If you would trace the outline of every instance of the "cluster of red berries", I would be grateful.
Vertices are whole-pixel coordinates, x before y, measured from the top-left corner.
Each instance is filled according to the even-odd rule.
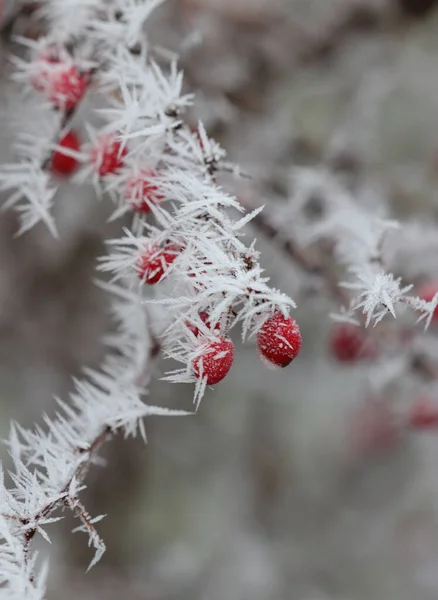
[[[30,78],[32,85],[38,92],[43,93],[55,108],[69,112],[75,109],[86,93],[89,82],[89,75],[81,73],[71,60],[63,60],[54,48],[53,51],[42,54],[34,62]],[[134,211],[142,213],[150,213],[152,205],[160,203],[164,198],[157,185],[154,181],[156,174],[152,169],[142,169],[139,174],[132,175],[127,181],[124,193],[124,198]],[[99,137],[91,151],[89,159],[91,164],[101,178],[117,173],[124,165],[128,150],[116,136],[108,134]],[[56,175],[69,176],[75,171],[78,165],[77,159],[58,150],[53,154],[51,162],[51,169]],[[59,142],[59,146],[68,150],[80,151],[80,142],[78,136],[74,131],[69,131]]]
[[[353,447],[360,455],[389,450],[395,447],[404,428],[419,432],[434,431],[438,429],[438,404],[429,397],[420,395],[413,402],[401,420],[397,414],[388,402],[381,399],[369,399],[353,412],[349,430]]]
[[[401,419],[392,405],[382,398],[369,398],[360,406],[354,408],[348,423],[348,432],[351,444],[351,449],[355,451],[352,456],[358,454],[362,456],[380,452],[385,452],[394,449],[401,438],[402,433],[408,429],[417,432],[426,432],[438,430],[438,403],[425,396],[418,396]]]
[[[213,330],[213,337],[203,337],[197,325],[188,325],[193,334],[201,339],[200,353],[193,362],[193,373],[197,379],[205,379],[207,385],[213,385],[221,381],[229,372],[232,366],[234,358],[234,343],[230,338],[222,335],[220,322],[212,328],[209,322],[209,315],[202,311],[199,316],[208,329]],[[257,346],[260,356],[271,364],[280,367],[285,367],[290,364],[300,351],[302,340],[298,324],[290,317],[285,317],[281,312],[277,311],[263,323],[257,334]]]
[[[379,348],[377,342],[364,330],[351,324],[346,323],[334,326],[329,336],[329,350],[331,355],[340,362],[345,363],[354,363],[361,360],[371,360],[376,358],[379,354]],[[431,281],[422,284],[418,290],[418,297],[430,303],[438,292],[438,283]],[[434,311],[432,318],[434,322],[438,322],[438,305]]]
[[[91,151],[89,160],[101,178],[116,173],[124,166],[124,160],[128,151],[116,137],[111,135],[104,135],[99,138]],[[77,134],[72,130],[64,135],[58,143],[60,149],[53,154],[51,165],[52,171],[59,175],[67,176],[72,174],[76,169],[78,165],[77,159],[61,151],[64,149],[79,152],[81,144]],[[126,196],[130,198],[133,207],[142,212],[150,211],[150,206],[146,201],[142,202],[146,195],[152,196],[153,192],[158,197],[157,188],[148,182],[147,175],[142,172],[138,177],[128,180]]]
[[[54,48],[51,52],[47,52],[40,55],[33,64],[30,76],[30,80],[35,90],[45,95],[54,108],[68,112],[73,111],[84,96],[87,90],[89,82],[89,74],[80,72],[71,60],[63,60]],[[78,161],[75,157],[65,154],[60,149],[52,154],[50,165],[52,172],[60,176],[69,176],[77,169]],[[72,129],[59,140],[58,145],[62,148],[76,152],[80,151],[80,139]]]
[[[337,361],[345,363],[354,363],[360,360],[369,360],[378,357],[378,347],[376,342],[367,332],[360,328],[348,323],[343,323],[334,326],[330,333],[329,340],[329,345],[330,353]]]
[[[160,203],[164,198],[156,182],[157,173],[153,170],[148,168],[143,168],[137,173],[133,173],[128,177],[123,194],[124,199],[134,211],[145,214],[151,212],[152,206]],[[125,164],[125,159],[128,153],[128,148],[114,135],[102,135],[97,141],[90,154],[90,162],[98,174],[100,178],[115,174],[121,170]]]

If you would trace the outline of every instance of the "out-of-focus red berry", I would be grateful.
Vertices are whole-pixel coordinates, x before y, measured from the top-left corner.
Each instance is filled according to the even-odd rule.
[[[361,360],[365,360],[375,358],[378,354],[378,349],[377,344],[374,339],[369,336],[366,332],[352,324],[346,323],[342,323],[333,327],[329,337],[329,346],[332,356],[341,362],[348,363],[353,363]]]
[[[437,429],[438,427],[438,403],[434,403],[430,398],[424,397],[419,397],[414,402],[410,410],[409,415],[408,422],[411,428],[418,430]]]

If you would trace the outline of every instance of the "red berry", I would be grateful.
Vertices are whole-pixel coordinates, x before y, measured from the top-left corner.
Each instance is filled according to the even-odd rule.
[[[434,297],[438,292],[438,283],[432,281],[426,282],[422,285],[420,287],[418,291],[418,296],[424,300],[428,302],[432,301]],[[438,319],[438,305],[434,311],[432,319],[436,322]]]
[[[144,169],[137,175],[132,175],[128,180],[125,191],[125,199],[135,211],[145,213],[150,213],[152,205],[157,204],[165,198],[159,190],[158,185],[153,181],[157,174],[153,171]]]
[[[59,175],[66,176],[73,174],[72,173],[76,170],[78,163],[77,159],[71,156],[64,155],[61,150],[56,150],[53,154],[51,164],[51,171]],[[60,147],[78,152],[80,149],[80,141],[77,135],[74,131],[68,131],[59,142]]]
[[[158,283],[165,277],[167,269],[174,261],[180,252],[182,250],[175,244],[170,244],[164,248],[154,245],[152,245],[145,249],[138,261],[136,267],[137,274],[141,280],[150,285]]]
[[[55,69],[50,83],[51,87],[49,94],[49,99],[55,107],[67,111],[73,110],[82,99],[86,92],[88,84],[88,77],[81,74],[75,66],[61,69]]]
[[[338,361],[343,362],[352,363],[359,360],[375,358],[378,353],[377,345],[375,341],[362,330],[354,325],[347,323],[343,323],[334,327],[331,332],[329,340],[329,346],[332,354]]]
[[[429,398],[423,397],[419,397],[414,403],[409,414],[409,424],[412,428],[421,430],[428,429],[433,429],[438,427],[438,405],[433,403]]]
[[[103,135],[98,139],[96,144],[91,151],[90,161],[96,169],[100,177],[115,173],[124,165],[124,159],[128,152],[126,145],[122,147],[122,143],[114,135]]]
[[[301,347],[302,339],[299,327],[295,320],[290,317],[285,317],[281,312],[277,311],[274,315],[266,320],[261,327],[257,334],[257,346],[261,356],[268,360],[272,364],[282,367],[286,367],[295,359],[299,352]]]
[[[203,311],[199,313],[199,317],[204,324],[205,324],[208,329],[211,329],[208,312]],[[199,329],[195,323],[186,322],[187,327],[189,328],[196,337],[198,337],[200,333]],[[214,333],[220,333],[221,327],[219,322],[217,322],[214,327]]]
[[[51,54],[47,53],[40,56],[33,65],[30,77],[30,81],[36,90],[44,93],[48,99],[56,108],[68,111],[72,111],[82,99],[86,92],[89,81],[88,75],[82,73],[70,62],[62,62],[56,54]]]
[[[234,359],[234,345],[231,339],[227,338],[217,338],[202,345],[202,353],[193,361],[193,368],[194,374],[197,379],[201,378],[206,380],[207,385],[212,385],[216,384],[226,377],[230,370]]]

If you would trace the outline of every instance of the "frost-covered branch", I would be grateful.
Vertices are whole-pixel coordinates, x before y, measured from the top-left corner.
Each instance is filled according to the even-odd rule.
[[[301,341],[299,328],[288,312],[295,302],[268,285],[253,244],[244,244],[242,229],[259,211],[233,220],[231,213],[244,213],[237,200],[216,184],[217,172],[230,169],[223,149],[209,138],[201,122],[194,132],[184,123],[183,114],[194,98],[183,92],[183,79],[174,60],[157,62],[151,54],[144,32],[145,21],[160,1],[120,0],[45,0],[37,12],[47,33],[36,41],[25,41],[26,57],[14,60],[16,82],[25,87],[24,109],[34,106],[38,119],[24,120],[16,146],[18,162],[4,165],[0,172],[0,189],[12,191],[4,206],[20,212],[22,233],[42,221],[56,235],[56,225],[52,209],[57,200],[58,182],[54,175],[69,175],[80,164],[74,183],[91,182],[99,196],[104,195],[115,203],[112,219],[129,216],[132,223],[123,236],[108,242],[109,253],[100,260],[100,270],[109,274],[111,282],[98,284],[114,296],[113,309],[119,330],[105,340],[112,350],[99,371],[86,372],[86,379],[75,381],[76,389],[54,419],[45,418],[45,427],[28,431],[14,424],[8,446],[14,465],[11,489],[2,482],[0,567],[9,598],[43,598],[45,569],[38,569],[30,544],[37,532],[48,539],[45,527],[59,517],[50,516],[59,508],[68,508],[82,521],[78,530],[87,533],[95,551],[92,567],[105,549],[94,525],[100,517],[92,518],[79,500],[87,470],[95,462],[101,445],[118,430],[127,435],[144,434],[143,418],[154,414],[187,414],[149,406],[142,401],[150,375],[151,359],[158,350],[182,363],[182,368],[166,375],[173,382],[196,383],[194,397],[197,407],[208,385],[219,383],[230,371],[234,358],[234,344],[228,332],[239,323],[244,340],[248,334],[256,334],[259,353],[266,363],[285,368],[299,353]],[[80,113],[85,95],[92,95],[98,106],[99,126],[87,124],[88,142],[80,145],[70,129],[72,115]],[[159,345],[150,342],[151,326]],[[159,310],[161,319],[147,318]]]
[[[16,424],[12,426],[8,442],[9,452],[14,464],[14,471],[10,473],[14,487],[8,487],[2,474],[0,486],[0,570],[2,576],[2,592],[9,598],[43,598],[46,566],[37,564],[37,556],[31,550],[31,542],[38,533],[50,542],[46,526],[58,520],[59,509],[68,508],[83,522],[77,530],[87,533],[96,553],[89,567],[98,561],[106,548],[93,525],[103,517],[92,518],[80,502],[79,496],[84,487],[84,479],[91,465],[98,462],[98,454],[102,445],[119,431],[126,435],[135,435],[138,429],[145,438],[143,418],[153,415],[184,415],[185,411],[171,411],[145,404],[143,399],[152,364],[151,360],[156,354],[155,341],[150,337],[145,309],[136,298],[121,287],[111,287],[114,296],[113,309],[119,320],[118,330],[106,342],[117,350],[107,357],[100,371],[88,371],[86,379],[75,381],[75,389],[67,404],[58,400],[60,409],[55,418],[45,417],[45,428],[38,427],[34,430],[27,430]]]
[[[404,285],[401,279],[386,269],[385,243],[391,231],[398,228],[398,224],[385,218],[382,208],[382,203],[374,204],[373,212],[363,207],[359,200],[355,200],[336,177],[323,170],[303,169],[294,171],[291,184],[292,191],[288,202],[277,210],[257,217],[253,223],[271,238],[276,238],[283,248],[299,266],[311,274],[322,276],[335,300],[341,303],[341,314],[336,316],[340,320],[359,322],[364,318],[364,325],[377,324],[388,314],[396,317],[396,311],[406,306],[419,314],[418,320],[424,320],[427,329],[438,304],[438,296],[427,298],[410,295],[412,284]],[[336,265],[336,271],[331,267],[327,257]]]

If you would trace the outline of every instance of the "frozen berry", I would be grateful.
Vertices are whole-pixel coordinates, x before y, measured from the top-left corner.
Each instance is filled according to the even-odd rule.
[[[56,150],[53,154],[51,164],[51,170],[58,175],[65,176],[71,175],[76,169],[78,165],[78,161],[75,157],[66,155],[60,150]],[[76,152],[80,151],[80,141],[77,135],[74,131],[69,131],[63,136],[59,142],[59,146],[68,150],[72,150]]]
[[[208,313],[202,310],[199,314],[200,319],[205,325],[209,329],[211,329],[211,326]],[[188,321],[186,325],[195,336],[198,337],[200,333],[200,331],[197,325]],[[216,334],[220,333],[221,327],[219,322],[217,322],[213,329]]]
[[[234,357],[234,345],[231,339],[227,338],[217,338],[202,345],[202,353],[193,361],[193,368],[194,374],[197,379],[205,379],[207,385],[214,385],[224,379],[231,369]]]
[[[135,211],[143,213],[150,213],[152,205],[155,205],[159,203],[164,199],[164,195],[160,192],[159,187],[154,180],[156,172],[144,169],[139,174],[133,175],[127,181],[125,192],[125,199]]]
[[[97,140],[96,145],[91,149],[90,162],[94,166],[100,177],[115,173],[123,166],[128,150],[126,146],[122,146],[122,143],[114,135],[103,135]]]
[[[435,295],[438,294],[438,283],[432,282],[426,282],[422,285],[421,285],[418,291],[418,296],[422,299],[428,302],[432,301]],[[438,319],[438,305],[434,311],[432,319],[436,322]]]
[[[145,248],[138,261],[136,267],[137,274],[142,281],[150,285],[153,285],[159,282],[165,277],[167,269],[174,261],[180,252],[182,250],[175,244],[170,244],[164,248],[154,245]]]
[[[56,108],[67,111],[73,110],[82,99],[86,92],[88,84],[88,78],[79,72],[75,66],[70,66],[63,68],[55,68],[51,77],[48,96],[50,101]]]
[[[278,311],[264,322],[257,334],[257,346],[261,356],[268,360],[272,364],[282,367],[288,366],[296,357],[300,351],[302,340],[300,330],[297,323],[290,317],[286,317]]]
[[[72,111],[82,99],[86,92],[89,82],[89,78],[87,74],[82,74],[71,61],[66,62],[60,60],[55,52],[42,54],[32,65],[30,75],[30,80],[33,86],[36,90],[45,94],[47,98],[56,108],[67,111]]]
[[[329,347],[332,355],[340,362],[352,363],[359,360],[375,358],[378,354],[376,341],[360,328],[348,323],[344,323],[335,326],[332,330],[329,339]]]
[[[408,420],[409,424],[412,428],[421,430],[438,428],[438,404],[434,404],[428,397],[419,397],[414,403],[410,411]]]

